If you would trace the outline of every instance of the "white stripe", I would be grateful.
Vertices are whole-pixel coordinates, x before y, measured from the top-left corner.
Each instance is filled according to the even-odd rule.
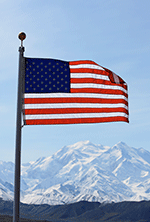
[[[117,104],[99,104],[87,103],[89,104],[85,103],[66,103],[60,104],[55,103],[51,104],[24,104],[23,107],[25,109],[44,109],[53,108],[51,109],[56,108],[92,108],[90,109],[95,108],[117,108],[122,107],[128,110],[128,107],[126,105],[121,103]]]
[[[87,83],[71,83],[70,88],[96,88],[107,89],[120,90],[125,92],[126,93],[127,93],[127,89],[126,91],[123,87],[115,85],[105,85],[101,84]]]
[[[24,98],[98,98],[115,99],[123,99],[127,101],[128,100],[124,95],[112,94],[104,94],[88,93],[25,93],[24,96]]]
[[[105,75],[94,74],[90,73],[70,73],[70,77],[73,78],[88,78],[101,79],[110,81],[109,77]]]
[[[100,70],[104,70],[101,66],[92,64],[79,64],[77,65],[69,65],[70,69],[84,68],[96,69]]]
[[[128,115],[124,113],[118,112],[114,112],[116,113],[89,113],[73,114],[59,114],[37,115],[26,115],[25,118],[26,120],[35,119],[33,120],[38,119],[66,119],[83,118],[93,118],[110,117],[123,116],[127,118],[128,118]]]

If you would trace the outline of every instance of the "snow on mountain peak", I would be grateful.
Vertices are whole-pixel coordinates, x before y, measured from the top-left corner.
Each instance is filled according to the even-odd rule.
[[[94,144],[87,140],[88,141],[81,141],[74,144],[63,147],[50,157],[42,157],[35,161],[22,165],[22,181],[21,189],[23,190],[21,193],[21,201],[25,203],[38,203],[59,204],[80,201],[80,200],[99,201],[114,201],[150,199],[150,193],[149,189],[150,183],[150,153],[142,148],[138,149],[129,146],[123,142],[119,142],[112,147]],[[0,179],[2,179],[2,185],[5,186],[7,182],[12,182],[0,171]],[[7,184],[7,188],[6,191],[11,188],[11,184]],[[0,169],[4,169],[3,163],[1,163]]]

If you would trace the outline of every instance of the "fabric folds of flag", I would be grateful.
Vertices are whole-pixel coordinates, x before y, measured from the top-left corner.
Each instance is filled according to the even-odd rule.
[[[51,59],[25,58],[25,70],[23,100],[24,125],[37,125],[62,124],[96,123],[122,121],[128,122],[128,99],[127,84],[117,75],[111,71],[101,66],[90,60],[69,62],[59,60]]]

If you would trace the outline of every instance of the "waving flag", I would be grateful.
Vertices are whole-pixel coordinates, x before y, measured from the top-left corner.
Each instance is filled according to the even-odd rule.
[[[128,101],[127,84],[118,75],[90,60],[69,62],[59,60],[49,59],[29,58],[25,58],[25,70],[23,107],[24,120],[24,124],[29,125],[67,124],[92,123],[123,121],[128,122]]]

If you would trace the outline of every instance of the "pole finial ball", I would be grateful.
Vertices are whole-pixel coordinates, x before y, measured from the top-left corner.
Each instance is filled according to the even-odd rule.
[[[26,38],[26,34],[24,32],[20,32],[18,36],[18,38],[22,41]]]

